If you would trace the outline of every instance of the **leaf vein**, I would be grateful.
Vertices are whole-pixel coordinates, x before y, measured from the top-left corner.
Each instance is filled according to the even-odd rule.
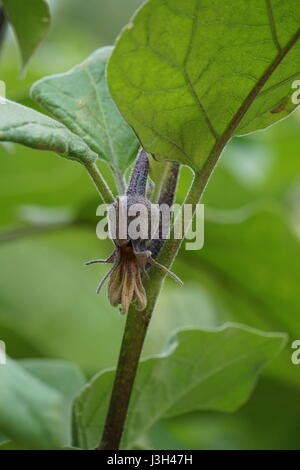
[[[186,53],[183,64],[183,75],[188,88],[200,111],[200,112],[204,117],[206,123],[210,132],[216,140],[218,140],[218,136],[202,102],[201,101],[193,85],[188,73],[186,69],[187,64],[193,47],[195,35],[196,34],[198,19],[199,21],[200,3],[197,1],[195,9],[195,15],[193,21],[190,40]]]
[[[275,46],[279,53],[282,49],[280,44],[278,38],[276,27],[271,0],[265,0],[266,4],[267,11],[268,15],[269,23],[271,31],[273,41]]]

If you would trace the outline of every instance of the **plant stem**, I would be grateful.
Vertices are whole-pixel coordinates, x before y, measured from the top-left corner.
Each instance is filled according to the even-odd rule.
[[[148,301],[147,306],[142,312],[138,311],[132,306],[129,310],[121,347],[110,403],[103,434],[98,450],[117,450],[119,449],[132,391],[144,342],[147,331],[157,299],[161,289],[165,275],[162,271],[152,266],[150,274],[150,278],[144,282]],[[193,205],[193,214],[197,204],[204,191],[205,187],[218,159],[220,152],[212,152],[211,157],[200,171],[195,176],[185,203]],[[165,266],[169,267],[175,258],[181,244],[182,240],[178,239],[168,239],[163,247],[159,259]]]
[[[146,284],[144,283],[148,298],[147,307],[142,312],[131,306],[129,310],[122,342],[112,394],[101,443],[97,450],[115,450],[119,449],[121,439],[126,418],[130,399],[139,362],[144,342],[148,327],[160,288],[164,274],[159,278],[158,276],[154,284],[148,279]]]
[[[194,215],[196,208],[196,204],[198,204],[203,194],[209,179],[218,160],[220,153],[216,152],[211,154],[211,158],[208,159],[206,163],[198,173],[195,173],[195,176],[189,192],[183,204],[188,204],[192,205],[192,214]],[[170,238],[165,243],[158,257],[158,261],[162,264],[168,268],[170,268],[172,264],[175,259],[180,247],[183,240]]]
[[[114,201],[114,197],[111,191],[103,177],[97,166],[93,161],[92,163],[88,163],[84,164],[84,165],[87,170],[97,189],[103,202],[106,203],[111,203]]]

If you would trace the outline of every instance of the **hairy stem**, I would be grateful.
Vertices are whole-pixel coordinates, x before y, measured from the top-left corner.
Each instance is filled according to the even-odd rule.
[[[88,163],[84,165],[87,170],[97,189],[103,202],[106,203],[111,203],[114,201],[114,197],[111,191],[95,163]]]
[[[142,350],[149,323],[153,312],[164,274],[159,278],[158,276],[154,284],[149,280],[144,283],[148,298],[147,306],[142,312],[131,306],[129,310],[122,342],[120,352],[114,384],[103,434],[98,450],[115,450],[119,449],[131,395]]]
[[[157,299],[163,284],[165,273],[152,266],[150,273],[150,278],[144,282],[148,301],[147,306],[142,312],[138,311],[132,306],[129,310],[123,338],[114,383],[108,413],[106,419],[103,435],[98,450],[115,450],[119,449],[132,391],[144,342],[147,331]],[[220,152],[215,152],[200,171],[196,173],[185,203],[192,204],[194,213],[197,204],[204,191],[208,180],[217,162]],[[182,240],[178,239],[170,239],[165,242],[159,257],[159,261],[166,266],[170,267],[174,260],[180,247]]]

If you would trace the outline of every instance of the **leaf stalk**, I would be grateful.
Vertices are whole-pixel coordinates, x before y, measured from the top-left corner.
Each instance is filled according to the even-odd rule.
[[[114,197],[111,191],[103,177],[97,166],[94,162],[90,163],[85,163],[84,165],[95,185],[98,191],[103,202],[109,204],[113,202],[114,201]]]

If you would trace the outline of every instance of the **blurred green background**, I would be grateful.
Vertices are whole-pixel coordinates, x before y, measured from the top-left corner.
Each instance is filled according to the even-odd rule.
[[[227,148],[210,182],[205,197],[205,246],[200,252],[182,251],[173,270],[186,282],[182,291],[168,279],[156,309],[143,355],[158,353],[174,329],[189,326],[212,327],[231,320],[269,331],[284,331],[290,335],[286,351],[264,372],[249,402],[234,414],[210,413],[194,413],[179,418],[162,421],[141,439],[141,443],[160,449],[298,449],[300,441],[300,367],[291,363],[291,343],[300,337],[300,297],[299,292],[300,270],[300,159],[300,113],[296,112],[291,117],[266,131],[234,140]],[[8,354],[15,359],[37,357],[66,359],[78,364],[87,377],[104,368],[115,365],[125,319],[109,305],[104,291],[100,296],[95,296],[95,288],[106,267],[84,268],[83,263],[91,258],[107,256],[111,249],[110,243],[97,240],[95,232],[97,220],[95,213],[98,202],[97,194],[88,177],[77,163],[64,160],[51,153],[35,151],[15,145],[0,145],[0,338],[6,342]],[[46,75],[63,72],[82,61],[98,47],[111,44],[139,4],[140,0],[89,0],[89,6],[78,0],[50,1],[53,18],[50,32],[32,59],[25,80],[19,80],[20,61],[16,43],[10,30],[2,48],[0,62],[0,79],[6,82],[8,99],[36,107],[29,97],[29,88],[34,81]],[[178,200],[182,200],[192,176],[188,169],[182,168]],[[110,178],[108,169],[102,164],[103,172]]]

